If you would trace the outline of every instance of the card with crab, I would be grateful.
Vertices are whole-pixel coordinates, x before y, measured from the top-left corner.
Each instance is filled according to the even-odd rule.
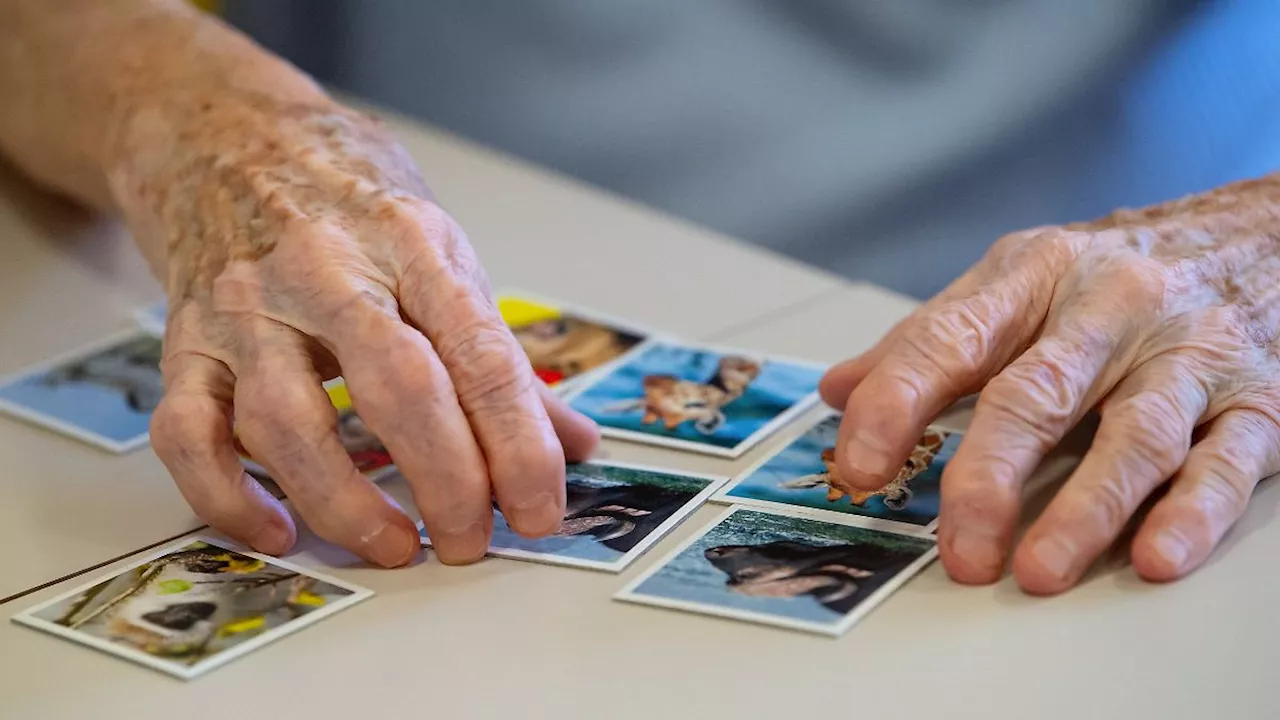
[[[795,439],[727,483],[713,498],[713,502],[744,505],[768,509],[796,509],[832,522],[848,522],[890,530],[914,533],[934,530],[939,510],[940,476],[962,438],[961,433],[939,427],[928,427],[898,475],[882,488],[870,492],[850,491],[843,487],[833,458],[841,414],[832,412],[817,419]]]
[[[566,396],[572,407],[596,421],[605,436],[736,459],[817,402],[817,385],[826,366],[738,350],[688,344],[662,338],[642,346],[638,352],[605,367]]]

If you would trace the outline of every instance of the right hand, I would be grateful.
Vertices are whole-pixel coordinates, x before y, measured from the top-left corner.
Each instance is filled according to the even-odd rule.
[[[514,531],[531,537],[557,530],[564,513],[564,463],[590,456],[600,436],[593,422],[569,409],[538,380],[491,298],[489,283],[462,231],[435,203],[408,155],[376,120],[333,103],[287,104],[233,93],[193,104],[186,118],[135,116],[122,139],[111,188],[140,244],[165,248],[158,261],[170,301],[163,367],[166,393],[152,420],[152,445],[192,507],[206,523],[260,552],[279,555],[294,545],[297,530],[285,508],[244,472],[233,446],[233,432],[276,480],[313,532],[380,566],[408,564],[420,551],[415,525],[397,504],[356,469],[336,435],[336,416],[321,381],[343,375],[359,415],[388,448],[410,488],[439,558],[446,563],[468,563],[485,555],[492,530],[494,498]]]

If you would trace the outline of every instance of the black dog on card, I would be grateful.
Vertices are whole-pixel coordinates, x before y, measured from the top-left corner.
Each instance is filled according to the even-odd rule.
[[[628,552],[697,494],[647,485],[635,485],[615,487],[597,487],[576,483],[571,480],[566,483],[566,517],[557,535],[590,535],[603,545],[620,552]]]
[[[834,612],[846,614],[891,576],[909,565],[918,556],[869,544],[813,545],[795,541],[776,541],[758,545],[728,545],[709,548],[703,554],[709,562],[729,577],[725,584],[735,592],[758,597],[795,597],[808,594]]]

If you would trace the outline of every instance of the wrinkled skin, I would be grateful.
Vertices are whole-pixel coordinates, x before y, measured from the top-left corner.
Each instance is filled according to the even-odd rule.
[[[484,554],[492,527],[492,497],[517,531],[537,537],[557,530],[564,512],[564,462],[588,456],[599,438],[595,426],[563,405],[539,382],[489,296],[489,283],[461,228],[437,205],[407,155],[376,120],[331,102],[286,103],[257,94],[223,96],[175,122],[173,113],[131,117],[110,182],[132,229],[147,243],[164,243],[162,276],[171,302],[162,366],[167,391],[151,425],[154,448],[197,513],[210,524],[262,552],[281,553],[293,544],[297,528],[283,507],[242,471],[232,446],[232,423],[247,449],[272,474],[314,532],[381,566],[402,566],[419,553],[418,535],[407,514],[356,470],[338,438],[335,413],[320,383],[342,373],[360,417],[387,446],[409,484],[440,558],[449,563],[471,562]]]
[[[821,387],[825,401],[847,411],[839,434],[837,461],[850,488],[875,489],[893,477],[928,422],[957,399],[979,393],[970,430],[943,475],[939,534],[942,560],[953,578],[975,584],[1000,578],[1010,556],[1017,583],[1032,593],[1057,593],[1074,585],[1154,492],[1167,490],[1138,526],[1129,554],[1137,574],[1153,581],[1175,580],[1199,566],[1243,512],[1257,481],[1280,471],[1280,366],[1277,361],[1277,324],[1280,294],[1280,183],[1270,178],[1223,187],[1217,191],[1140,211],[1122,211],[1093,223],[1028,230],[1001,239],[978,264],[898,326],[870,351],[830,370]],[[1012,546],[1024,483],[1043,457],[1087,412],[1098,410],[1098,430],[1087,456],[1016,546]]]

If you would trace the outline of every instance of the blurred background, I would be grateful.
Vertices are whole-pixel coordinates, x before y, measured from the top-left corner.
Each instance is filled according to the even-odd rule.
[[[937,291],[977,260],[996,237],[1021,228],[1097,217],[1119,206],[1141,206],[1280,168],[1280,2],[1273,0],[315,0],[223,0],[207,6],[323,82],[455,133],[731,235],[858,279],[866,279],[922,299]]]

